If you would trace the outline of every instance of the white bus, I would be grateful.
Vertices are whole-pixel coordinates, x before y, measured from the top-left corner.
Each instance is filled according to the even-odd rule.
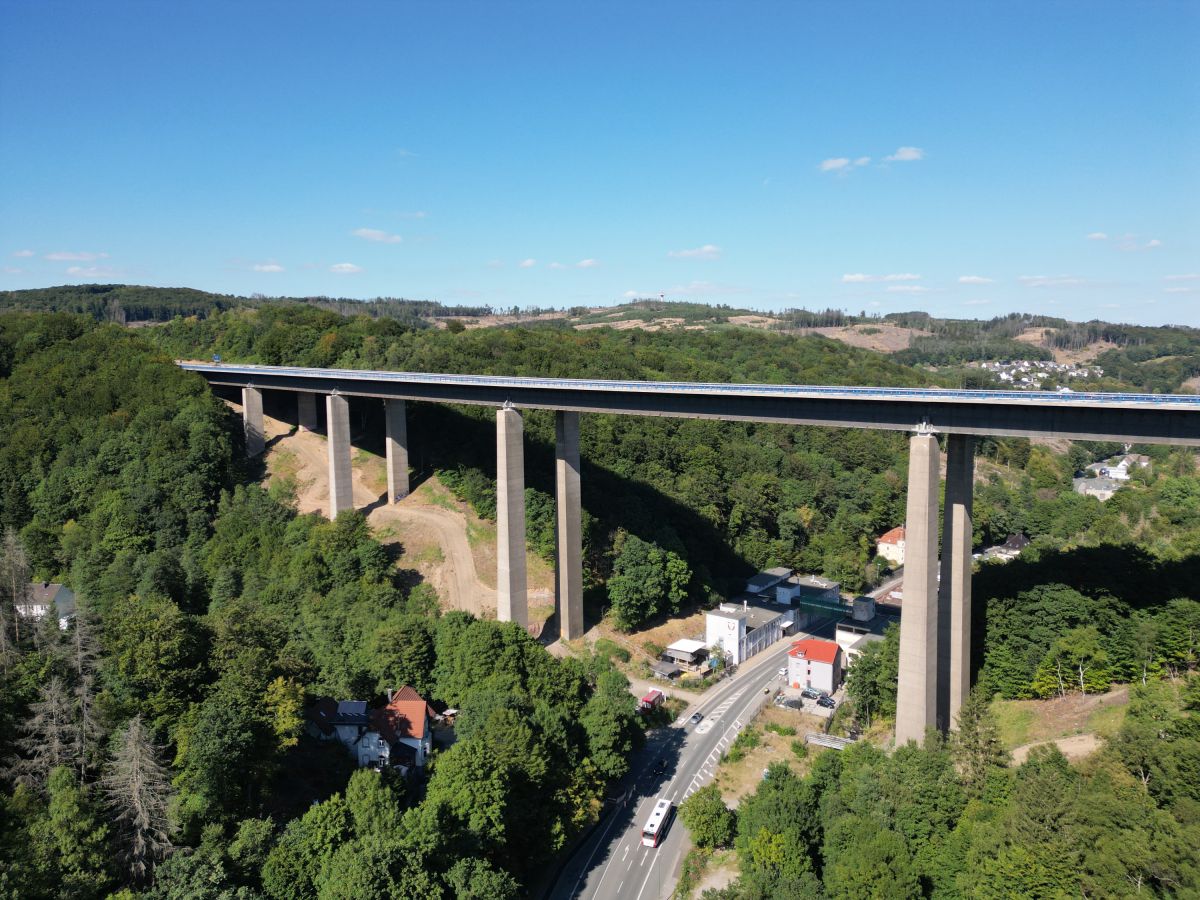
[[[661,837],[666,831],[672,809],[672,805],[669,800],[661,799],[656,804],[650,816],[643,829],[642,836],[642,842],[644,846],[657,847]]]

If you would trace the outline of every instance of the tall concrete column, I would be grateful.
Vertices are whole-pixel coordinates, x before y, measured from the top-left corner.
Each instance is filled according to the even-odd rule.
[[[406,421],[406,402],[402,399],[383,400],[385,409],[385,451],[388,482],[388,502],[393,503],[409,494],[410,489]]]
[[[327,421],[327,445],[329,469],[330,519],[335,518],[340,511],[353,508],[349,407],[348,400],[336,393],[326,397]]]
[[[245,438],[245,446],[247,457],[254,457],[263,453],[265,448],[264,428],[262,406],[262,395],[260,390],[252,387],[243,387],[242,392],[243,421]]]
[[[974,437],[952,433],[947,440],[947,464],[943,527],[938,626],[938,727],[944,731],[956,727],[955,717],[970,689],[972,538],[973,533],[972,514]]]
[[[583,636],[582,540],[582,518],[580,485],[579,412],[556,411],[556,507],[557,519],[556,542],[556,602],[560,625],[560,637],[564,640],[572,640]]]
[[[910,439],[910,451],[906,522],[903,592],[900,640],[896,732],[897,747],[911,740],[922,742],[927,726],[937,725],[938,633],[938,521],[939,452],[936,437],[927,431],[920,431]]]
[[[515,408],[507,407],[497,411],[497,618],[501,621],[514,621],[523,626],[527,625],[526,529],[523,463],[523,419]]]
[[[317,428],[317,418],[316,395],[310,392],[299,392],[297,396],[298,418],[298,429],[302,431],[315,432]]]

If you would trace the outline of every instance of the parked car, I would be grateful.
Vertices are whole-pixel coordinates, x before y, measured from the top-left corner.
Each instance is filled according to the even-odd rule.
[[[690,717],[689,722],[694,725],[699,724],[704,717],[702,713],[696,712]]]
[[[805,687],[801,692],[801,697],[809,699],[819,699],[824,693],[812,687]]]
[[[833,698],[826,695],[824,695],[817,698],[816,702],[818,706],[829,709],[835,709],[837,705]]]

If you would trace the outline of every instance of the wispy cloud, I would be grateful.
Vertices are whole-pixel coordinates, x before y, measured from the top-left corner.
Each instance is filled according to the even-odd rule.
[[[419,154],[406,148],[402,147],[397,149],[396,154],[400,159],[416,158]]]
[[[886,287],[886,292],[905,293],[923,293],[928,292],[928,288],[922,285],[902,284],[893,284]]]
[[[35,256],[35,251],[28,249],[20,249],[22,250],[17,250],[11,253],[11,256],[15,258],[29,258]]]
[[[901,146],[892,154],[885,157],[885,161],[892,162],[905,162],[918,161],[923,159],[925,155],[924,149],[912,146]]]
[[[1188,294],[1197,292],[1199,289],[1193,286],[1173,285],[1164,288],[1164,292],[1176,294]]]
[[[854,169],[868,165],[872,159],[868,156],[860,156],[853,159],[846,157],[829,158],[822,161],[819,165],[819,169],[823,172],[836,172],[842,174],[848,173]]]
[[[559,262],[550,262],[547,267],[550,269],[557,270],[566,269],[567,266]]]
[[[585,269],[598,267],[600,264],[598,260],[591,258],[587,258],[581,260],[575,264],[576,268]]]
[[[1103,241],[1108,239],[1107,233],[1103,232],[1093,232],[1086,235],[1086,240],[1097,241]]]
[[[1200,273],[1187,273],[1185,274],[1176,274],[1164,276],[1163,280],[1171,282],[1200,280]]]
[[[706,244],[696,248],[672,251],[667,252],[668,257],[680,259],[691,259],[714,260],[719,258],[722,252],[719,246],[712,244]]]
[[[3,269],[3,273],[9,275],[15,275],[24,274],[24,270],[20,268],[11,266],[4,266]]]
[[[695,294],[722,295],[743,294],[748,293],[748,289],[741,286],[699,280],[695,280],[685,285],[677,285],[670,288],[665,292],[669,294]]]
[[[896,273],[880,275],[861,273],[847,273],[840,278],[843,283],[863,283],[917,281],[921,279],[922,275],[911,273]]]
[[[252,267],[252,271],[263,273],[276,273],[284,271],[284,267],[278,263],[272,262],[254,264]]]
[[[1063,275],[1057,276],[1035,275],[1023,275],[1018,277],[1017,281],[1028,287],[1057,287],[1078,286],[1086,284],[1086,279],[1080,277]]]
[[[108,254],[103,252],[83,252],[57,251],[45,255],[45,260],[56,261],[75,261],[88,262],[108,258]]]
[[[536,264],[536,259],[531,258],[524,259],[518,264],[520,268],[533,268]]]
[[[403,241],[402,236],[389,233],[380,229],[368,228],[357,228],[352,233],[353,235],[368,241],[393,244],[399,243]]]
[[[492,269],[499,269],[504,267],[504,262],[499,259],[493,259],[488,261],[487,266]]]
[[[331,265],[329,271],[336,274],[356,274],[364,271],[361,267],[355,264],[346,262]]]
[[[66,270],[66,274],[76,278],[108,278],[117,276],[121,273],[114,268],[102,266],[71,266]]]
[[[963,275],[958,278],[958,283],[969,285],[980,285],[993,283],[993,279],[976,275]]]

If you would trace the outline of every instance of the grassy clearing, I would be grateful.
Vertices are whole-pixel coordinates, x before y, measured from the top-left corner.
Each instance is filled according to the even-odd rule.
[[[992,705],[992,711],[997,723],[1003,745],[1009,750],[1028,742],[1030,729],[1034,719],[1034,710],[1024,701],[995,700]]]
[[[1107,739],[1113,738],[1120,729],[1124,722],[1128,707],[1123,705],[1114,705],[1102,707],[1092,712],[1088,718],[1088,730],[1093,732]]]
[[[735,761],[728,756],[717,769],[716,782],[727,802],[734,806],[743,797],[754,791],[762,779],[762,772],[772,763],[784,762],[799,775],[807,774],[811,761],[820,751],[814,748],[807,748],[802,756],[793,749],[793,744],[803,740],[802,735],[808,731],[821,731],[821,720],[799,710],[778,708],[768,703],[747,727],[758,735],[756,745],[744,751],[740,759]],[[798,736],[785,734],[790,729]]]

